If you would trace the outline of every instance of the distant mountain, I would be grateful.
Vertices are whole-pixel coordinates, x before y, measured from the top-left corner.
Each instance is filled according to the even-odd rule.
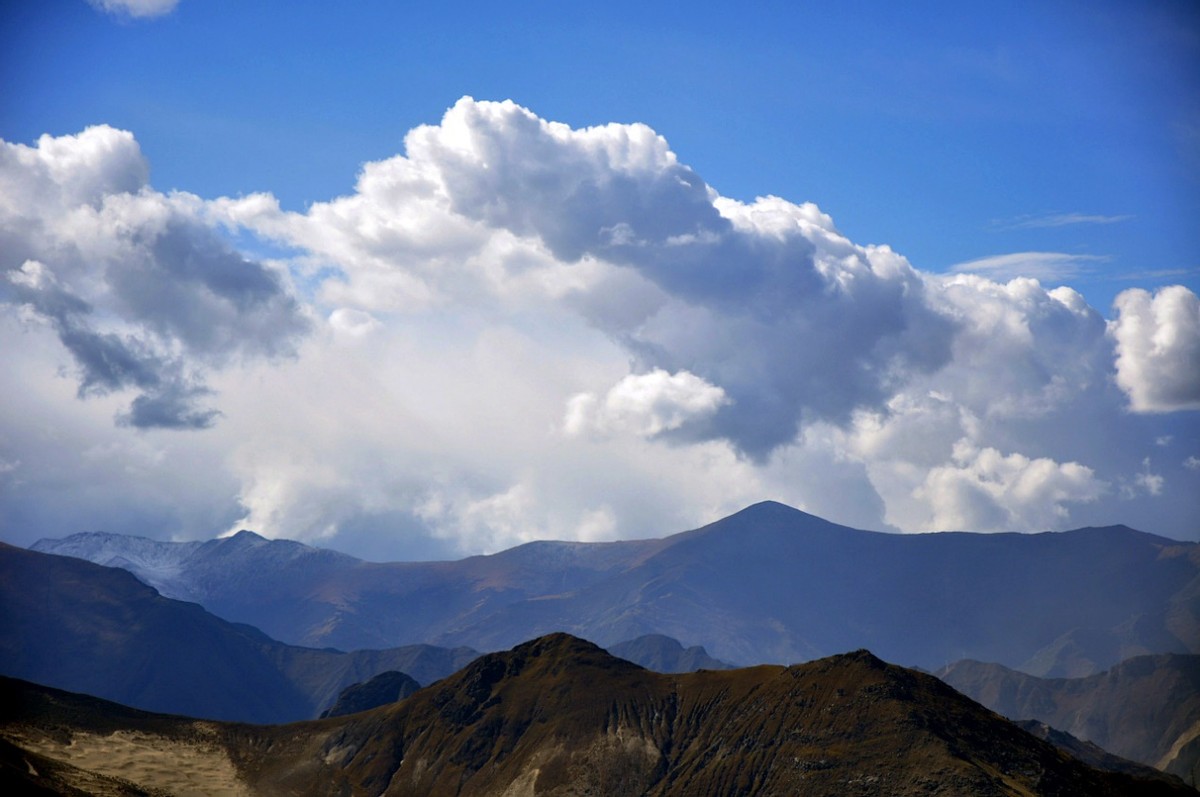
[[[1052,744],[1069,755],[1097,769],[1114,772],[1121,772],[1145,779],[1160,779],[1166,774],[1156,768],[1117,756],[1090,742],[1086,742],[1037,720],[1020,720],[1013,723],[1033,736]],[[1180,777],[1172,772],[1168,777]]]
[[[1117,526],[1038,534],[889,534],[845,528],[777,503],[765,502],[697,530],[654,540],[601,543],[537,542],[496,554],[450,562],[374,564],[288,542],[269,541],[248,532],[143,560],[170,593],[196,601],[225,619],[249,623],[286,642],[316,646],[383,647],[420,642],[498,651],[535,635],[564,630],[608,646],[647,634],[661,634],[700,645],[720,660],[743,664],[805,660],[865,646],[890,659],[932,670],[964,657],[997,662],[1038,675],[1088,674],[1142,653],[1200,653],[1200,547]],[[101,542],[79,535],[60,541],[40,540],[36,549],[133,561],[110,536]]]
[[[936,673],[939,677],[955,688],[1002,715],[1015,720],[1037,720],[1125,758],[1178,775],[1193,786],[1200,786],[1200,655],[1167,655],[1134,657],[1105,672],[1077,679],[1041,679],[994,664],[962,660]]]
[[[703,646],[692,646],[685,649],[679,641],[661,634],[649,634],[607,647],[608,652],[615,656],[637,664],[647,669],[662,673],[684,673],[703,669],[716,670],[734,669],[732,665],[709,656]]]
[[[277,642],[249,626],[230,623],[212,615],[198,605],[165,598],[124,570],[99,566],[78,559],[35,552],[0,544],[0,673],[103,697],[141,708],[207,718],[262,722],[281,722],[314,717],[333,702],[343,688],[388,669],[403,670],[428,683],[456,671],[479,654],[465,647],[452,650],[421,645],[387,650],[340,651],[296,647]]]
[[[386,705],[408,697],[420,688],[420,684],[403,672],[395,671],[385,671],[363,682],[351,685],[342,690],[334,704],[320,714],[320,718],[338,717],[364,711]]]
[[[374,563],[285,540],[269,540],[248,531],[203,543],[170,543],[103,533],[80,533],[61,540],[39,540],[30,549],[125,568],[169,597],[196,602],[224,619],[250,624],[281,641],[315,647],[333,646],[343,650],[384,647],[429,642],[462,625],[473,623],[512,603],[576,590],[634,565],[670,543],[666,540],[596,543],[534,542],[490,556],[476,556],[453,562]]]
[[[69,761],[75,772],[108,778],[117,773],[146,789],[264,794],[509,795],[691,795],[702,794],[893,795],[960,794],[983,795],[1177,795],[1195,793],[1168,775],[1152,780],[1093,769],[972,702],[931,676],[889,665],[863,650],[794,667],[764,666],[741,670],[668,675],[649,672],[578,639],[559,634],[538,639],[506,652],[482,657],[462,671],[399,702],[364,713],[315,722],[271,727],[206,723],[149,714],[16,681],[0,680],[0,737],[40,761]],[[41,775],[33,766],[5,774],[35,782]]]

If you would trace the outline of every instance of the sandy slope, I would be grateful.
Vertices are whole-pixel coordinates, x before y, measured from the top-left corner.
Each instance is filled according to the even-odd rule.
[[[250,797],[251,792],[239,778],[225,750],[216,742],[214,729],[206,723],[194,723],[195,741],[168,739],[160,735],[129,731],[119,731],[106,735],[87,732],[74,732],[69,741],[36,732],[15,733],[9,728],[5,734],[9,741],[25,749],[88,771],[127,781],[150,791],[161,791],[179,797],[204,797],[208,795],[227,795],[231,797]]]

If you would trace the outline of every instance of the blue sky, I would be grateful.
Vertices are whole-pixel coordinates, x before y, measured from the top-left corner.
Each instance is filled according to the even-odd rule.
[[[629,344],[649,327],[616,328],[589,311],[585,330],[566,326],[563,361],[610,374],[542,385],[556,400],[591,394],[610,415],[567,415],[603,438],[612,459],[665,456],[680,468],[696,466],[687,456],[722,457],[741,485],[728,499],[680,509],[709,488],[685,480],[652,501],[629,484],[610,484],[612,501],[588,495],[587,478],[556,488],[579,495],[555,505],[539,469],[569,467],[533,451],[510,450],[511,463],[532,462],[529,479],[505,483],[498,466],[450,456],[435,487],[404,471],[389,484],[409,497],[391,502],[335,491],[346,510],[313,520],[281,497],[268,510],[264,491],[306,491],[278,472],[268,476],[216,429],[252,422],[224,405],[236,391],[223,381],[261,355],[265,381],[320,358],[308,349],[340,311],[366,314],[399,336],[441,343],[446,327],[478,333],[454,353],[478,347],[500,328],[527,340],[558,323],[560,306],[445,300],[416,320],[349,296],[364,264],[330,243],[330,231],[282,229],[320,204],[354,194],[362,165],[403,155],[409,130],[438,123],[460,97],[513,101],[539,119],[573,127],[642,123],[664,137],[675,157],[719,196],[749,204],[762,195],[817,205],[855,246],[888,245],[924,276],[967,270],[1001,284],[1020,274],[1078,291],[1094,311],[1089,335],[1119,316],[1112,303],[1121,291],[1183,285],[1188,295],[1163,328],[1190,341],[1190,303],[1200,281],[1200,15],[1194,3],[691,4],[685,12],[668,4],[448,3],[411,8],[384,2],[281,4],[185,0],[145,18],[75,0],[48,0],[0,9],[0,139],[33,148],[41,135],[70,136],[100,123],[132,134],[154,192],[183,191],[209,206],[173,207],[248,258],[283,272],[280,290],[317,331],[279,361],[280,342],[179,360],[154,401],[211,395],[222,417],[210,431],[139,430],[129,380],[94,381],[80,350],[20,345],[47,358],[47,372],[80,395],[45,424],[86,430],[90,445],[147,449],[208,464],[225,475],[222,488],[187,497],[196,510],[149,510],[139,492],[91,510],[111,530],[194,537],[247,518],[275,534],[347,543],[385,554],[436,555],[481,549],[534,536],[622,536],[679,529],[754,497],[774,497],[871,527],[939,528],[955,519],[999,527],[1027,522],[1052,527],[1111,518],[1178,536],[1196,536],[1195,467],[1182,465],[1200,454],[1190,372],[1200,368],[1187,343],[1170,363],[1115,371],[1087,378],[1119,387],[1109,398],[1039,410],[983,409],[952,392],[996,378],[981,371],[951,379],[935,353],[906,351],[904,363],[927,359],[945,385],[879,384],[849,395],[857,420],[807,398],[815,382],[780,380],[778,402],[792,406],[779,435],[753,436],[734,410],[755,403],[735,385],[749,367],[718,366],[714,347],[675,346],[675,332]],[[934,494],[936,479],[983,467],[989,451],[1018,471],[1039,460],[1092,472],[1034,513],[1012,508],[1014,481],[986,512],[922,511],[900,505]],[[942,451],[882,466],[862,424],[898,422],[919,392],[946,397],[965,420]],[[166,329],[145,296],[115,304],[71,286],[119,336],[164,361],[199,339]],[[675,408],[675,421],[634,427],[641,442],[617,454],[619,386],[648,390]],[[19,516],[48,535],[71,533],[88,519],[45,509],[29,484],[49,484],[54,468],[49,458],[8,497]],[[704,303],[633,254],[583,249],[697,307]],[[1048,443],[1040,427],[1063,414],[1121,427],[1103,446],[1079,430]],[[480,211],[483,222],[563,255],[549,228]],[[846,508],[796,484],[831,472],[829,461],[847,469]],[[31,469],[30,437],[10,433],[3,460]],[[263,193],[279,203],[271,219],[230,203]],[[8,306],[32,307],[65,340],[66,318],[29,299]],[[1048,360],[1013,368],[1049,384],[1056,367]],[[970,316],[981,306],[958,297],[937,317]],[[1153,388],[1137,381],[1182,371],[1181,386]],[[1079,333],[1050,325],[1048,350]],[[395,396],[433,431],[441,422]],[[58,251],[48,237],[28,243],[28,252]],[[511,117],[483,114],[498,136]],[[65,286],[67,267],[42,263]],[[384,445],[371,457],[408,456]],[[901,368],[872,360],[862,368]]]
[[[1101,258],[1079,261],[1073,284],[1102,310],[1128,284],[1197,283],[1200,204],[1200,17],[1193,3],[1013,3],[983,8],[971,3],[701,4],[684,13],[666,4],[452,3],[416,8],[381,2],[351,3],[333,13],[325,3],[184,2],[166,17],[118,20],[76,0],[52,0],[5,8],[5,140],[29,142],[44,132],[69,133],[100,121],[136,132],[159,189],[182,188],[208,197],[270,190],[289,208],[346,193],[361,162],[395,154],[407,129],[436,120],[459,96],[516,101],[544,117],[577,126],[639,121],[665,135],[682,159],[725,195],[748,200],[764,193],[817,202],[853,240],[890,244],[921,268],[938,271],[965,261],[1014,252],[1052,252]]]

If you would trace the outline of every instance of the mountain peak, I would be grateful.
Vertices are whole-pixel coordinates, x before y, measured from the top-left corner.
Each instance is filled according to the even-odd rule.
[[[799,516],[816,517],[804,511],[774,500],[764,500],[750,505],[728,517],[795,517]]]
[[[253,531],[245,529],[242,529],[224,539],[242,544],[269,543],[271,540]]]
[[[834,523],[819,516],[773,500],[766,500],[751,505],[740,511],[714,522],[711,526],[731,526],[738,527],[752,524],[756,527],[783,527],[800,529],[821,528],[848,528]]]

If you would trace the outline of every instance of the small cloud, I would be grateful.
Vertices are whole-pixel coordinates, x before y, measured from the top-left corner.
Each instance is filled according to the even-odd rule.
[[[951,265],[949,273],[971,273],[987,277],[994,280],[1007,280],[1020,277],[1033,278],[1043,282],[1058,282],[1081,275],[1087,271],[1082,264],[1108,260],[1107,256],[1046,252],[1020,252],[986,257]]]
[[[1195,456],[1193,455],[1184,460],[1183,464],[1186,469],[1193,470],[1200,470],[1200,457]]]
[[[1164,435],[1162,436],[1156,437],[1155,442],[1156,445],[1162,447],[1168,446],[1171,442],[1174,436],[1170,435]]]
[[[645,374],[627,376],[611,388],[602,399],[589,392],[577,395],[569,401],[563,430],[571,437],[587,431],[603,434],[623,432],[645,437],[653,437],[707,418],[730,402],[724,390],[687,371],[670,374],[659,368]]]
[[[1123,222],[1135,218],[1130,214],[1112,215],[1090,214],[1075,212],[1037,215],[1024,215],[1005,220],[993,220],[992,225],[995,229],[1006,230],[1055,228],[1082,224],[1099,225],[1105,225]]]
[[[1143,471],[1135,477],[1135,483],[1150,495],[1157,496],[1161,494],[1165,480],[1163,476],[1150,472],[1150,459],[1146,458],[1143,462]]]
[[[149,18],[163,16],[173,11],[178,4],[179,0],[88,0],[94,7],[114,15],[136,18]]]
[[[1130,500],[1143,493],[1152,496],[1158,496],[1162,494],[1165,483],[1164,477],[1151,471],[1151,462],[1149,458],[1145,458],[1142,463],[1142,468],[1133,478],[1131,483],[1127,482],[1122,484],[1120,490],[1120,495],[1122,499]]]

